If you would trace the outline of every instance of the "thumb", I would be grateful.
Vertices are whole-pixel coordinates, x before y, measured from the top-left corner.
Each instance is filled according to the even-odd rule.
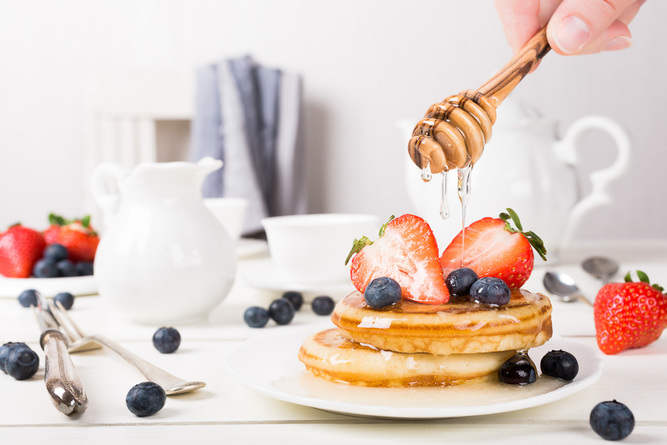
[[[603,51],[606,42],[619,38],[626,39],[628,47],[630,42],[630,32],[626,25],[621,21],[627,10],[637,10],[642,3],[635,0],[564,0],[554,13],[549,22],[547,33],[548,40],[553,49],[560,54],[568,55]]]

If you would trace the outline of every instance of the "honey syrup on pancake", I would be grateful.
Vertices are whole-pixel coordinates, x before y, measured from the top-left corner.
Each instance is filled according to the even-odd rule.
[[[500,306],[479,304],[464,300],[460,301],[452,300],[445,304],[436,305],[419,303],[404,299],[389,307],[381,309],[372,309],[380,313],[390,313],[399,315],[404,314],[438,314],[442,313],[457,314],[468,314],[478,312],[487,312],[494,309],[502,310],[519,308],[534,305],[537,297],[520,289],[512,289],[510,301],[508,304]],[[358,292],[347,296],[345,299],[346,304],[355,309],[370,309],[365,301],[362,293]]]

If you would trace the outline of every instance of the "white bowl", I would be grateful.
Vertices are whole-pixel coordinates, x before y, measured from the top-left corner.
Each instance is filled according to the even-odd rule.
[[[204,205],[209,209],[226,230],[233,242],[238,241],[241,236],[245,214],[248,206],[248,200],[244,198],[204,198]]]
[[[261,222],[266,231],[270,254],[279,272],[284,274],[286,279],[301,283],[338,283],[349,281],[349,267],[344,264],[355,239],[365,236],[374,239],[379,230],[381,223],[377,216],[360,214],[332,214],[316,214],[281,216],[265,218]]]

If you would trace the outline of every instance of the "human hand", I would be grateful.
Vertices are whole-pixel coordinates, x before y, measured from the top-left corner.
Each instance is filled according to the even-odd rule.
[[[631,33],[627,26],[632,20],[645,0],[495,0],[496,9],[501,20],[507,41],[516,53],[522,46],[548,22],[547,38],[552,49],[561,55],[572,55],[587,54],[624,49],[632,45]]]

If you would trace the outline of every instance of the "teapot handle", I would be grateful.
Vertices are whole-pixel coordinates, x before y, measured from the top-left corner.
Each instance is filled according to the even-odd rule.
[[[91,178],[91,189],[92,195],[96,203],[103,213],[103,220],[105,229],[108,229],[118,209],[120,202],[120,193],[118,188],[118,184],[121,179],[129,174],[129,170],[121,164],[117,163],[104,163],[99,165],[93,170]]]
[[[594,209],[613,203],[613,198],[608,192],[608,186],[627,172],[630,162],[630,143],[628,135],[620,125],[610,119],[599,116],[588,116],[578,120],[569,127],[561,141],[555,143],[556,156],[567,165],[574,168],[579,164],[579,160],[575,143],[578,138],[585,132],[592,129],[597,129],[607,132],[615,142],[617,153],[616,159],[609,167],[595,171],[590,174],[590,181],[592,185],[591,193],[580,199],[572,208],[561,239],[560,247],[565,247],[571,243],[577,228],[581,223],[586,215]]]

